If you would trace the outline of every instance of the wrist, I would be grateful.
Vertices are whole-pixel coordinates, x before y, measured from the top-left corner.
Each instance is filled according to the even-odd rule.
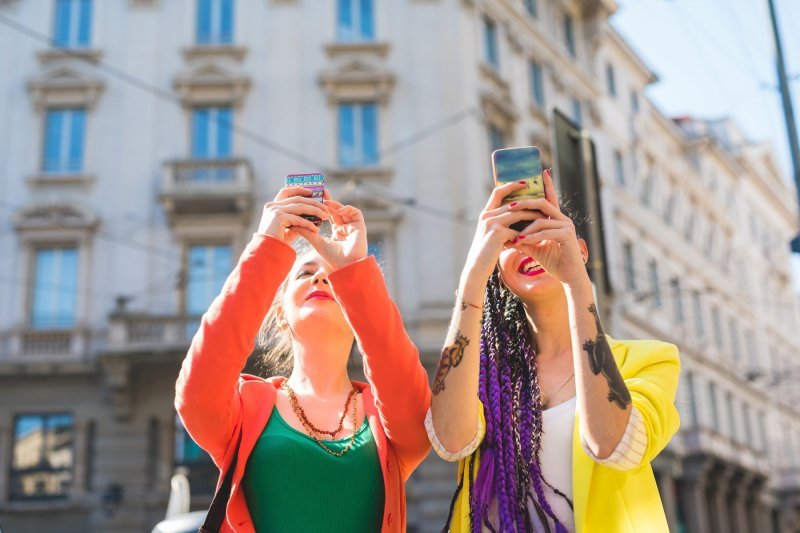
[[[593,285],[586,271],[573,279],[568,279],[562,280],[562,285],[567,292],[572,293],[583,293],[587,292],[593,295]]]
[[[339,270],[347,267],[364,259],[369,256],[364,256],[360,257],[344,258],[341,260],[334,263],[327,259],[326,260],[330,263],[334,270]]]
[[[470,302],[482,303],[488,281],[470,275],[465,271],[460,280],[457,290],[457,294],[462,298]]]

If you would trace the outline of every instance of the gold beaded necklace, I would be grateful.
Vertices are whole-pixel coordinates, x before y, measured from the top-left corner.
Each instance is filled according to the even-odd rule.
[[[334,431],[321,430],[315,427],[308,419],[293,389],[284,381],[280,387],[288,393],[291,406],[296,416],[301,422],[306,431],[324,451],[336,457],[341,457],[351,449],[354,444],[358,428],[356,427],[357,421],[357,406],[358,404],[356,396],[360,392],[355,386],[351,391],[346,400],[341,418],[339,422],[339,427]],[[331,438],[343,429],[343,422],[349,405],[352,401],[353,407],[352,412],[353,432],[348,443],[345,448],[338,452],[330,449],[317,435],[322,434],[331,435]]]

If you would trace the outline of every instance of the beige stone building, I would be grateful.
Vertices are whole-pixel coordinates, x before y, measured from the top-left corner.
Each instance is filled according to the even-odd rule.
[[[215,471],[176,420],[172,403],[174,380],[197,322],[257,225],[262,204],[274,195],[287,173],[322,170],[334,195],[362,207],[368,219],[371,252],[380,257],[391,289],[427,368],[433,372],[452,306],[452,296],[479,212],[491,187],[488,153],[497,146],[540,145],[547,165],[553,163],[552,111],[558,107],[591,132],[597,147],[613,300],[607,328],[616,337],[658,337],[680,345],[684,368],[678,402],[683,422],[681,432],[653,465],[674,531],[791,531],[797,528],[800,487],[800,413],[798,409],[798,303],[792,286],[787,242],[797,229],[794,191],[778,170],[769,147],[750,143],[728,121],[673,120],[660,113],[642,92],[656,77],[609,25],[614,0],[189,0],[178,2],[163,0],[4,0],[0,6],[0,68],[0,298],[0,504],[2,531],[146,532],[165,515],[170,476],[178,469],[189,472],[195,507],[207,505]],[[454,467],[431,456],[408,484],[409,531],[439,531],[454,487]]]

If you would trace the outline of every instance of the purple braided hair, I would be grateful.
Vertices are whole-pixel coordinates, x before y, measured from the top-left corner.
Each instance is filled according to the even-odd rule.
[[[481,459],[475,481],[470,493],[470,515],[472,532],[479,533],[484,524],[494,531],[497,527],[490,523],[488,512],[493,499],[497,502],[499,529],[508,532],[519,531],[550,530],[547,517],[555,523],[556,533],[567,533],[546,498],[539,457],[541,444],[542,426],[541,403],[534,348],[529,335],[525,314],[520,300],[504,287],[496,270],[489,281],[486,292],[480,344],[480,368],[478,394],[484,406],[486,422],[486,437],[481,446]],[[532,502],[537,515],[532,518],[528,510],[528,501]]]

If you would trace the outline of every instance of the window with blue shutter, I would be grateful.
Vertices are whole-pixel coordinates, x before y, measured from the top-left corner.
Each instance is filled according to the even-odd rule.
[[[488,132],[489,138],[490,152],[500,149],[505,148],[505,135],[501,129],[494,125],[490,125]]]
[[[13,501],[53,500],[68,498],[74,485],[74,468],[75,424],[73,415],[69,413],[47,413],[45,414],[27,414],[17,415],[14,419],[13,448],[11,462],[9,499]]]
[[[36,329],[69,328],[74,326],[77,304],[78,252],[76,248],[49,248],[37,250],[35,256],[32,302],[30,321],[31,326]]]
[[[488,17],[484,17],[484,47],[485,59],[487,63],[496,69],[499,69],[499,61],[497,39],[497,31],[495,22]]]
[[[537,0],[525,0],[524,3],[526,10],[531,17],[538,17]]]
[[[573,19],[569,14],[564,15],[563,23],[565,44],[569,53],[572,57],[576,57],[576,48],[574,32],[574,26]]]
[[[223,286],[224,282],[231,270],[231,247],[227,245],[196,245],[190,247],[188,255],[188,269],[186,299],[186,311],[189,316],[200,316],[206,311]]]
[[[216,159],[227,158],[232,155],[232,111],[230,107],[196,107],[193,113],[192,136],[192,157],[200,159]]]
[[[77,173],[83,171],[83,162],[86,118],[84,109],[58,109],[46,111],[45,120],[45,131],[42,170],[46,172],[63,173]]]
[[[229,44],[233,42],[234,20],[234,0],[197,0],[196,27],[196,42],[199,44]]]
[[[539,108],[543,108],[545,104],[542,71],[541,65],[535,61],[531,61],[530,64],[531,88],[531,93],[534,104]]]
[[[88,47],[90,43],[91,33],[92,7],[92,0],[56,0],[55,7],[55,16],[53,36],[53,42],[54,46],[65,48],[75,48]]]
[[[572,118],[574,122],[578,125],[582,125],[582,107],[580,101],[575,98],[571,99],[572,114]]]
[[[338,0],[337,13],[337,40],[340,42],[356,42],[371,41],[375,39],[374,28],[374,9],[373,0]]]
[[[340,104],[338,116],[339,122],[339,159],[341,167],[351,167],[375,165],[378,161],[378,108],[373,102],[363,104]]]
[[[621,152],[615,149],[614,154],[614,163],[616,179],[618,186],[625,186],[626,181],[625,178],[624,160]]]
[[[224,283],[232,268],[232,254],[230,245],[194,245],[189,248],[186,283],[185,302],[186,314],[191,317],[198,317],[205,313],[211,303],[221,290]],[[193,321],[187,324],[186,336],[189,340],[194,334],[199,326],[199,321]]]
[[[191,146],[193,158],[203,160],[225,160],[232,158],[233,148],[232,144],[233,138],[233,114],[230,107],[203,107],[194,109],[192,117],[192,135]],[[191,169],[191,180],[196,182],[207,181],[214,181],[219,182],[235,180],[235,165],[224,161],[210,161]]]

